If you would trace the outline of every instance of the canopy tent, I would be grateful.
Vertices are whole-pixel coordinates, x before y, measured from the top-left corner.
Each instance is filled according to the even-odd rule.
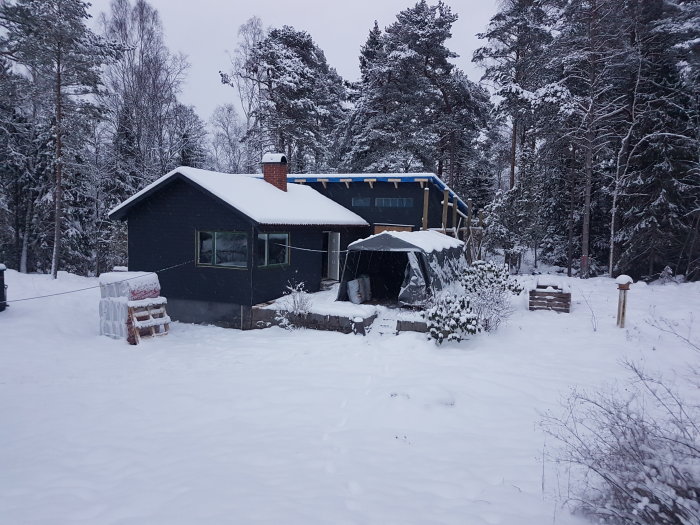
[[[396,301],[401,305],[412,306],[423,306],[432,294],[456,279],[458,273],[466,262],[463,256],[463,242],[436,231],[420,231],[414,232],[386,231],[354,242],[349,245],[338,294],[338,300],[349,300],[348,284],[361,277],[368,276],[372,299]]]

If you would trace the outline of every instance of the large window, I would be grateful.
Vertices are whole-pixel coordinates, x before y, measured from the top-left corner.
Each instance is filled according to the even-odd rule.
[[[375,198],[375,207],[392,208],[406,208],[413,207],[414,203],[413,198]]]
[[[257,239],[257,260],[258,266],[270,266],[287,264],[289,260],[289,234],[285,233],[260,233]]]
[[[248,251],[247,234],[242,232],[228,232],[198,231],[198,252],[197,261],[199,265],[215,266],[239,268],[247,268]]]

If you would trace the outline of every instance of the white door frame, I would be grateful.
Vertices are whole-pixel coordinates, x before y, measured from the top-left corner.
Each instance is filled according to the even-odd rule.
[[[328,231],[328,235],[327,272],[327,278],[335,280],[340,280],[340,232]]]

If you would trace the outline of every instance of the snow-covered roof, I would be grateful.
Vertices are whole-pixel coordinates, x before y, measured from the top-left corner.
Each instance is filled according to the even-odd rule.
[[[286,163],[287,161],[285,154],[280,153],[265,153],[262,158],[262,164],[269,163]]]
[[[464,243],[455,238],[437,231],[428,230],[410,232],[404,231],[385,231],[354,242],[348,245],[348,250],[358,250],[365,249],[381,251],[422,251],[427,253],[454,248],[462,248]]]
[[[171,179],[178,177],[183,177],[202,188],[260,224],[281,225],[347,225],[368,226],[367,222],[358,215],[324,196],[309,186],[289,184],[286,192],[263,180],[260,175],[249,175],[221,173],[188,167],[180,167],[163,176],[114,208],[109,214],[110,218],[123,218],[129,206],[143,198]]]

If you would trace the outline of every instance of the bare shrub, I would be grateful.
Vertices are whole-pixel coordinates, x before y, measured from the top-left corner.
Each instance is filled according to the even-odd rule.
[[[578,511],[603,523],[639,525],[697,525],[700,521],[700,407],[682,398],[664,380],[648,375],[635,364],[625,363],[632,380],[624,389],[618,388],[592,394],[574,391],[565,402],[566,413],[564,417],[545,416],[544,429],[563,444],[558,461],[572,469],[574,481],[571,500]],[[696,375],[690,379],[690,389],[700,389],[700,376]]]
[[[309,313],[312,303],[309,293],[306,291],[304,282],[289,282],[286,287],[285,296],[279,301],[282,307],[277,313],[275,319],[279,327],[291,330],[295,328],[293,318],[304,317]]]

